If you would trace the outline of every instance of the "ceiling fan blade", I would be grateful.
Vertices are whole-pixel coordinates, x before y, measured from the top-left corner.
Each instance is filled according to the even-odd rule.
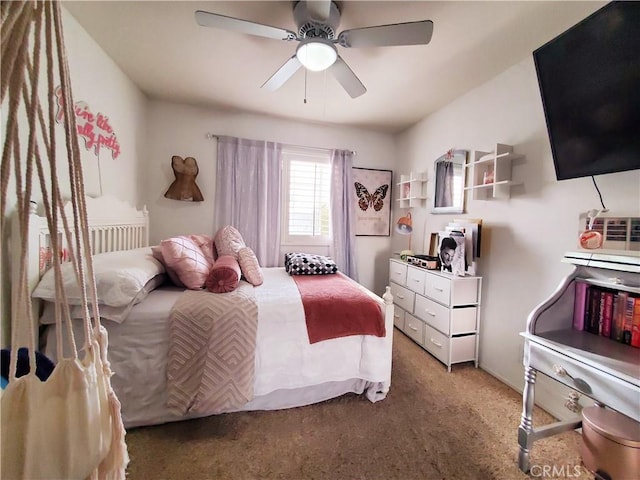
[[[293,40],[297,39],[297,35],[292,31],[276,27],[260,24],[245,20],[198,10],[195,13],[196,22],[201,26],[218,28],[258,36],[281,40]]]
[[[306,3],[307,9],[312,19],[320,22],[324,22],[329,18],[330,14],[331,4],[331,0],[307,0]]]
[[[281,87],[281,86],[299,70],[302,65],[295,54],[277,70],[261,87],[270,91],[274,91]]]
[[[366,88],[342,58],[338,56],[334,64],[329,69],[337,80],[353,99],[367,92]]]
[[[368,27],[358,29],[346,30],[340,33],[338,37],[338,43],[344,47],[375,47],[428,44],[431,39],[433,31],[433,22],[430,20]]]

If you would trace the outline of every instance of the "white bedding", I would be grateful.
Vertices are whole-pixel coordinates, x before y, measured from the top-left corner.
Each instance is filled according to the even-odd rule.
[[[307,405],[349,392],[365,393],[371,401],[383,400],[390,386],[391,357],[393,326],[387,318],[386,337],[364,336],[352,336],[309,344],[302,303],[295,283],[283,268],[264,268],[264,285],[255,288],[258,305],[258,325],[255,370],[254,399],[240,410],[265,410]],[[168,313],[183,289],[164,287],[152,291],[144,301],[134,306],[128,318],[120,324],[106,320],[102,322],[109,331],[109,360],[114,373],[112,384],[122,404],[123,419],[126,427],[156,424],[183,419],[170,412],[166,405],[166,361],[168,350]],[[55,360],[55,327],[48,327],[44,354]],[[74,325],[75,335],[81,335],[80,325]]]

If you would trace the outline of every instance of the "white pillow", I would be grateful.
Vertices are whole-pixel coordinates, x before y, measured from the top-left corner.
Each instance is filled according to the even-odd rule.
[[[149,293],[163,284],[166,280],[166,275],[160,274],[151,279],[132,301],[128,304],[124,306],[115,307],[107,305],[99,305],[99,313],[102,320],[107,319],[121,324],[128,316],[134,306],[142,301]],[[39,320],[40,324],[45,325],[51,325],[56,323],[55,314],[55,302],[45,301],[43,310]],[[70,305],[70,319],[84,319],[83,309],[81,305]],[[93,318],[93,309],[89,304],[89,316]]]
[[[93,256],[93,263],[97,289],[98,303],[114,307],[120,307],[125,306],[132,302],[149,281],[156,276],[165,272],[163,265],[153,257],[151,247],[146,247],[138,249],[98,254]],[[76,280],[72,264],[66,263],[61,266],[64,289],[67,296],[68,303],[72,305],[81,305],[81,292]],[[32,295],[33,297],[55,302],[56,295],[54,271],[53,267],[45,273]],[[86,299],[90,301],[89,294]]]

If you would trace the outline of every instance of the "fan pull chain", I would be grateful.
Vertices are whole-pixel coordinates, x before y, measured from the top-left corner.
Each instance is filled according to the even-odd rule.
[[[304,85],[304,104],[308,103],[307,102],[307,82],[308,70],[309,69],[305,68]]]

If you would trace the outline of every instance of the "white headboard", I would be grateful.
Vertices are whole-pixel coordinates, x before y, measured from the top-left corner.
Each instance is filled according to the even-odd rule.
[[[138,210],[125,202],[110,196],[103,196],[98,198],[86,198],[87,213],[92,254],[138,248],[149,246],[149,222],[147,209]],[[33,291],[42,276],[51,266],[55,257],[63,261],[69,259],[69,248],[60,229],[59,233],[63,250],[54,256],[50,241],[50,234],[45,217],[37,215],[37,205],[33,204],[29,218],[28,257],[27,274],[29,290]],[[18,234],[11,234],[12,285],[18,282],[21,241]],[[65,205],[65,213],[70,224],[73,224],[72,204]],[[18,220],[14,215],[11,232],[18,232]],[[36,322],[39,310],[39,303],[33,302],[33,310]]]

